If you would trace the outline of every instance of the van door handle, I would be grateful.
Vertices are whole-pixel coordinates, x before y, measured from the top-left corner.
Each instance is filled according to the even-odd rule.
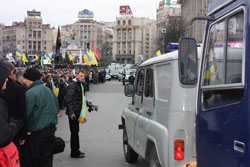
[[[235,139],[234,144],[234,150],[235,150],[239,152],[244,153],[245,149],[245,144],[242,142],[236,141]]]
[[[147,115],[151,116],[152,114],[152,112],[150,111],[145,112],[147,113]]]

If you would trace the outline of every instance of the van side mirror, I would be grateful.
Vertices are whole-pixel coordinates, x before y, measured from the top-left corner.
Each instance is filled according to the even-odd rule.
[[[194,38],[181,38],[179,42],[178,60],[179,68],[179,78],[181,82],[182,83],[186,85],[193,85],[197,83],[198,79],[198,63],[197,44]]]
[[[134,85],[128,84],[127,83],[124,87],[124,92],[125,96],[130,97],[132,97],[134,94]]]

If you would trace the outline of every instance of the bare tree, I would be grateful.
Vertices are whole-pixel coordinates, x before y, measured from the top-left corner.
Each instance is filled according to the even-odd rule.
[[[112,61],[112,49],[109,42],[108,41],[104,41],[102,44],[100,50],[101,48],[101,53],[102,57],[101,58],[101,62],[105,63],[103,64],[105,65],[110,64]]]
[[[183,20],[179,18],[175,18],[173,19],[169,19],[169,20],[166,27],[166,32],[164,34],[164,47],[163,51],[164,51],[168,50],[166,49],[169,43],[172,42],[177,43],[179,42],[179,38],[185,35],[186,29],[186,25],[183,21]]]

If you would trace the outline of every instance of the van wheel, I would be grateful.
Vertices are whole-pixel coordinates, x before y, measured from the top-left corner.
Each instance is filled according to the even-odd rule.
[[[125,160],[129,163],[134,163],[136,162],[138,158],[138,154],[129,146],[128,142],[128,138],[127,133],[125,128],[123,131],[123,148]]]
[[[161,165],[159,161],[155,147],[151,147],[153,148],[151,149],[148,161],[148,167],[161,167]]]

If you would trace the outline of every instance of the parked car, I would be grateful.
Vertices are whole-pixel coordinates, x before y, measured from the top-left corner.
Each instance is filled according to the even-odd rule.
[[[115,78],[118,79],[118,77],[119,69],[115,67],[113,68],[111,68],[109,74],[111,77],[111,78]]]
[[[129,69],[131,70],[126,70],[125,73],[125,82],[127,82],[131,72],[132,72],[135,77],[136,71],[136,69]],[[124,73],[123,72],[119,72],[118,77],[118,81],[123,81]]]
[[[111,81],[111,77],[108,73],[107,75],[106,73],[105,80]]]

